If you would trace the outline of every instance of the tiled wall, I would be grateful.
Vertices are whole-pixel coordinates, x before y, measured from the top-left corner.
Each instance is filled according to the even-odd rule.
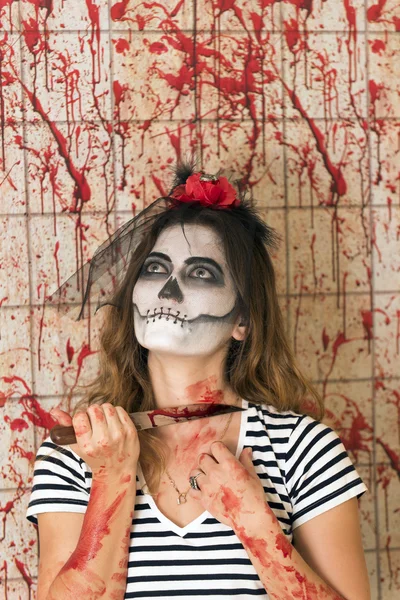
[[[400,17],[399,0],[173,0],[154,2],[91,0],[1,0],[0,5],[0,265],[1,471],[0,512],[1,516],[0,599],[33,598],[37,571],[36,529],[24,519],[34,454],[51,424],[49,409],[60,404],[69,409],[79,396],[77,387],[96,373],[96,337],[101,316],[88,323],[61,322],[41,300],[78,267],[115,228],[166,190],[170,181],[169,165],[195,148],[207,172],[230,166],[245,177],[268,222],[282,233],[285,242],[274,258],[280,295],[290,337],[302,367],[313,379],[326,400],[327,422],[337,430],[370,491],[360,501],[363,537],[374,600],[395,600],[400,592]]]

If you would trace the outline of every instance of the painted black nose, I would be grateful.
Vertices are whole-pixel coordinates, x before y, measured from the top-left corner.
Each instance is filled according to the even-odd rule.
[[[180,288],[176,278],[170,277],[169,279],[160,291],[158,295],[158,299],[170,299],[174,300],[179,303],[183,303],[183,295]]]

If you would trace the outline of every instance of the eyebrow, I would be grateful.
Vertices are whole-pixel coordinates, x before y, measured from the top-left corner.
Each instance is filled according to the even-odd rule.
[[[215,268],[219,271],[221,275],[223,275],[223,271],[220,265],[214,260],[210,258],[206,257],[198,257],[194,256],[187,259],[183,262],[187,265],[190,265],[194,263],[203,262],[201,263],[209,264]],[[154,251],[149,254],[147,258],[160,258],[172,264],[171,258],[167,255],[163,253]]]

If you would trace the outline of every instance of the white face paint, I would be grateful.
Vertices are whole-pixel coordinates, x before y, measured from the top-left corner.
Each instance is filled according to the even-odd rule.
[[[230,339],[234,325],[236,292],[227,264],[223,247],[218,235],[212,228],[202,225],[185,225],[183,230],[179,224],[163,230],[144,264],[140,275],[133,290],[134,318],[135,333],[139,343],[149,350],[178,355],[191,356],[211,354],[222,346]]]

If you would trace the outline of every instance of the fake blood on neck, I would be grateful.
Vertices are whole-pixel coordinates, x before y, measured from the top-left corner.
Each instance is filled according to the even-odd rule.
[[[211,389],[216,388],[217,382],[217,376],[211,376],[203,380],[197,382],[185,388],[185,395],[191,403],[201,403],[210,404],[221,403],[223,400],[224,394],[222,389]]]
[[[173,418],[177,423],[181,422],[183,417],[185,421],[189,417],[208,417],[213,415],[219,412],[219,406],[215,404],[206,404],[201,408],[196,408],[194,409],[189,406],[184,408],[178,407],[170,409],[156,409],[148,413],[148,417],[149,417],[154,428],[156,426],[155,419],[156,416],[165,416]]]

